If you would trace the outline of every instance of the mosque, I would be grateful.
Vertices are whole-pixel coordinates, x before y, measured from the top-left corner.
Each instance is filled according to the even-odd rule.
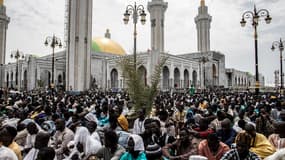
[[[255,78],[250,73],[231,68],[226,68],[225,63],[225,55],[219,52],[210,50],[210,27],[212,19],[208,12],[208,8],[203,0],[201,0],[197,15],[194,20],[196,24],[197,34],[197,52],[179,55],[164,52],[164,29],[165,13],[168,7],[168,3],[163,0],[150,0],[147,5],[151,23],[151,40],[150,38],[151,49],[146,52],[141,52],[137,54],[137,58],[143,63],[137,68],[143,73],[142,78],[147,86],[150,82],[150,78],[155,66],[162,57],[168,57],[162,71],[160,89],[166,91],[174,88],[181,89],[190,87],[192,85],[200,89],[216,87],[230,88],[234,89],[239,88],[247,88],[254,87],[255,83]],[[125,80],[122,76],[122,72],[117,64],[118,57],[127,56],[126,51],[119,44],[112,40],[110,31],[107,29],[105,35],[102,37],[92,39],[92,0],[78,1],[80,0],[66,0],[66,7],[65,39],[66,47],[64,51],[54,53],[54,85],[63,87],[67,90],[83,91],[92,88],[100,88],[104,90],[126,88]],[[52,54],[40,57],[32,55],[28,55],[17,63],[11,63],[5,64],[6,33],[10,19],[6,13],[6,9],[2,0],[0,0],[0,68],[0,85],[4,88],[15,88],[23,90],[32,90],[39,87],[44,87],[51,84],[52,62]],[[264,87],[264,77],[260,74],[260,85]]]

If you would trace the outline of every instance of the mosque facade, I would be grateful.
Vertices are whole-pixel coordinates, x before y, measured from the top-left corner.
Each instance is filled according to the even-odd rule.
[[[150,84],[150,78],[154,70],[154,66],[159,63],[162,57],[167,57],[167,60],[163,67],[161,77],[160,89],[166,91],[174,88],[179,89],[189,88],[192,85],[200,89],[217,87],[226,88],[247,88],[254,87],[255,82],[254,76],[248,73],[231,68],[231,69],[226,68],[225,63],[225,55],[220,52],[210,50],[210,27],[212,18],[209,14],[204,0],[201,0],[197,15],[195,18],[197,33],[197,52],[178,55],[174,53],[166,53],[164,50],[164,31],[165,13],[168,7],[168,3],[163,0],[153,0],[148,3],[147,8],[150,16],[151,26],[151,49],[145,52],[139,52],[136,57],[142,64],[137,68],[143,73],[142,78],[146,85]],[[68,90],[74,90],[81,91],[93,88],[100,88],[104,90],[114,89],[115,90],[126,88],[125,81],[122,75],[122,72],[117,63],[120,57],[128,56],[123,48],[111,38],[111,32],[107,29],[104,37],[92,38],[92,0],[81,1],[75,0],[67,0],[66,5],[65,42],[67,46],[65,50],[55,53],[54,74],[54,85],[58,87],[62,87]],[[1,87],[6,88],[16,88],[24,90],[32,90],[36,88],[49,86],[51,84],[52,62],[52,54],[40,57],[32,55],[26,55],[25,59],[19,60],[18,64],[14,63],[5,64],[6,32],[10,18],[6,14],[4,3],[0,1],[0,52],[1,68],[0,73]],[[264,87],[264,76],[261,77],[260,85]],[[16,74],[17,66],[18,66],[18,74]]]

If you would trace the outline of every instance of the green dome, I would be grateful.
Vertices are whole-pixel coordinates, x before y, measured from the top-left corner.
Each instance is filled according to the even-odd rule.
[[[124,50],[119,44],[112,40],[108,38],[94,38],[92,41],[91,47],[92,51],[97,52],[109,53],[111,54],[118,55],[122,56],[127,54],[125,52]]]

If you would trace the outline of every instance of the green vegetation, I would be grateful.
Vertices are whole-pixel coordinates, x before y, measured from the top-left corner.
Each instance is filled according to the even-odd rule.
[[[160,82],[161,75],[162,69],[167,59],[167,57],[161,58],[160,62],[156,65],[152,75],[151,76],[151,81],[149,85],[145,85],[145,83],[142,77],[145,74],[143,73],[137,69],[134,68],[134,61],[132,56],[128,56],[121,58],[118,62],[118,64],[122,71],[122,74],[126,81],[127,88],[127,92],[129,93],[131,100],[133,100],[134,104],[134,109],[137,110],[142,107],[146,107],[147,114],[150,113],[153,103],[154,99],[158,93],[158,86]],[[136,65],[137,67],[142,65],[142,61],[137,61]]]

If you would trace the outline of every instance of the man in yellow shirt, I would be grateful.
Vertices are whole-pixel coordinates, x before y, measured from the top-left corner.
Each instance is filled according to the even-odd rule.
[[[255,127],[251,124],[247,124],[246,123],[245,130],[251,137],[251,146],[250,151],[255,153],[260,157],[263,159],[271,155],[276,152],[276,149],[271,144],[267,138],[263,135],[259,133],[256,133]]]

